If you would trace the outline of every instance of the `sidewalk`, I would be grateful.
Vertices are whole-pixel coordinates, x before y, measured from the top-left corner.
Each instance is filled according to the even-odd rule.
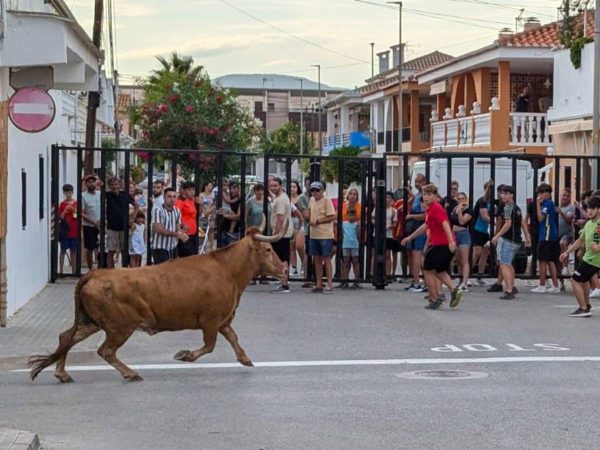
[[[31,354],[53,352],[58,344],[58,334],[72,326],[74,317],[74,303],[73,296],[76,280],[68,280],[47,285],[38,295],[33,298],[12,317],[8,321],[6,328],[0,328],[0,370],[8,370],[25,368],[27,359]],[[69,355],[70,362],[81,362],[89,360],[95,353],[103,338],[103,333],[99,333],[76,346]]]

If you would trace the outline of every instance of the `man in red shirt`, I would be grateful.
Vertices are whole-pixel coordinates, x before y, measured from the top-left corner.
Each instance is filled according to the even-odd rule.
[[[199,201],[195,196],[195,184],[190,181],[181,182],[181,196],[176,202],[175,207],[181,211],[181,218],[183,225],[183,230],[187,235],[189,239],[186,241],[180,240],[177,247],[178,257],[185,257],[197,254],[198,250],[197,215],[196,203]]]
[[[75,273],[76,267],[78,243],[77,234],[77,202],[73,197],[74,189],[71,184],[65,184],[62,189],[65,197],[59,206],[59,214],[60,218],[59,231],[60,251],[59,262],[60,268],[59,273],[62,274],[64,267],[64,261],[67,250],[69,251],[69,257],[72,268],[72,272]]]
[[[422,187],[423,201],[426,208],[425,223],[409,236],[402,241],[403,245],[422,234],[427,233],[426,252],[423,267],[424,275],[429,295],[429,304],[426,309],[437,309],[442,305],[441,290],[441,283],[446,285],[451,292],[450,308],[454,308],[460,303],[462,292],[454,284],[449,274],[449,267],[457,247],[445,208],[437,201],[438,191],[436,185],[430,184]]]

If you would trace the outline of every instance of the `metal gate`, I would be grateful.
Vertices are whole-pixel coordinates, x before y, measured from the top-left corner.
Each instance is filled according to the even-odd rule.
[[[152,183],[160,178],[176,190],[181,180],[193,181],[197,196],[203,183],[210,182],[221,188],[225,180],[234,181],[240,185],[241,197],[239,208],[241,237],[246,233],[246,200],[256,184],[264,182],[267,193],[267,181],[272,174],[283,178],[286,192],[290,192],[293,181],[330,181],[329,196],[338,201],[336,228],[338,255],[341,255],[342,221],[342,205],[345,187],[350,184],[359,191],[361,207],[361,244],[359,249],[360,273],[355,275],[358,281],[371,282],[380,290],[385,287],[385,234],[386,156],[374,157],[368,153],[357,157],[261,154],[224,151],[90,148],[54,145],[51,150],[51,201],[53,208],[53,231],[51,245],[51,281],[61,277],[78,277],[88,269],[82,265],[82,253],[78,251],[72,263],[73,273],[59,273],[59,260],[60,190],[63,183],[71,183],[75,188],[78,249],[82,249],[82,198],[84,173],[83,162],[85,152],[90,151],[94,154],[95,167],[93,173],[101,182],[98,187],[100,198],[99,244],[96,259],[99,267],[106,267],[106,203],[107,179],[114,177],[122,180],[125,193],[130,193],[134,174],[139,177],[142,166],[147,200],[147,250],[144,264],[152,264],[150,247],[152,199]],[[215,223],[216,247],[223,246],[223,221],[219,215]],[[334,279],[341,282],[341,257],[334,258]],[[224,207],[223,189],[218,188],[214,201],[217,209]],[[122,249],[122,267],[128,267],[130,262],[129,244]],[[310,257],[307,277],[292,278],[292,281],[310,279]],[[266,215],[268,211],[268,196],[265,195],[263,209]],[[124,230],[124,243],[129,242],[129,227]],[[201,216],[197,213],[197,224],[201,224]]]

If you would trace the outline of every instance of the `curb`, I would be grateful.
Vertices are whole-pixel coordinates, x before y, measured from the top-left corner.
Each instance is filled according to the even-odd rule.
[[[4,428],[0,428],[0,450],[38,450],[40,447],[40,442],[39,437],[37,434],[26,431]]]
[[[12,370],[27,369],[27,360],[32,355],[9,355],[7,356],[0,356],[0,370]],[[79,351],[71,351],[68,355],[68,363],[77,363],[82,364],[97,361],[97,350],[81,350]],[[0,450],[4,449],[0,445]]]

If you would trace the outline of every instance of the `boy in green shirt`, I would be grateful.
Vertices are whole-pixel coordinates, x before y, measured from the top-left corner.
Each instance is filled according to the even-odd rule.
[[[585,251],[582,259],[579,263],[572,277],[572,284],[579,308],[568,316],[573,317],[591,317],[591,306],[589,301],[590,281],[594,275],[596,275],[600,269],[600,197],[594,196],[588,200],[588,207],[587,211],[588,219],[576,242],[570,245],[565,252],[561,254],[560,259],[564,264],[568,259],[569,253],[584,247]]]

